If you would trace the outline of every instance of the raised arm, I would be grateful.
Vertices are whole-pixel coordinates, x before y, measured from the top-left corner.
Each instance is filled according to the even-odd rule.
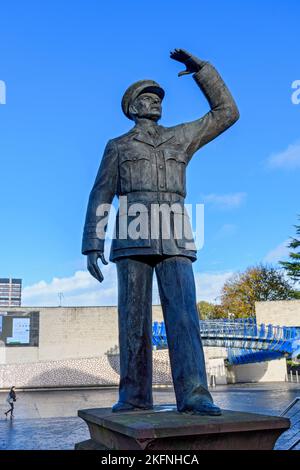
[[[215,138],[235,123],[239,117],[239,112],[232,95],[219,74],[213,66],[207,62],[201,60],[182,49],[175,49],[171,54],[171,58],[184,64],[187,69],[177,74],[180,76],[193,73],[193,77],[207,99],[211,109],[208,113],[199,119],[184,125],[184,132],[187,143],[187,153],[190,157],[200,148]]]

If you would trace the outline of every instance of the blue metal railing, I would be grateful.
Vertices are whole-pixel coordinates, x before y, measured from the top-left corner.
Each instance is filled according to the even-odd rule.
[[[300,329],[295,327],[278,326],[262,324],[258,325],[255,318],[233,320],[229,319],[211,320],[199,321],[202,340],[204,346],[216,346],[228,348],[228,362],[232,364],[237,364],[253,362],[261,362],[267,360],[277,359],[281,357],[294,357],[300,354]],[[167,342],[165,326],[164,322],[155,322],[153,325],[153,345],[157,348],[168,348]]]

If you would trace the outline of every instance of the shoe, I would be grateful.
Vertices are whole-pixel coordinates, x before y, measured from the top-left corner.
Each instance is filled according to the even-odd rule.
[[[185,405],[182,410],[179,411],[182,413],[197,415],[217,416],[221,416],[222,412],[220,408],[214,404],[210,402],[202,402],[202,403],[190,405]]]
[[[137,411],[150,410],[154,408],[151,406],[138,407],[130,404],[128,403],[121,402],[117,402],[112,408],[112,412],[124,412]]]

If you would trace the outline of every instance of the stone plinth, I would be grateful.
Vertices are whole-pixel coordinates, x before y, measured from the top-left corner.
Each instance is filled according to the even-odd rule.
[[[88,425],[91,436],[90,440],[76,444],[75,449],[144,450],[255,450],[271,450],[279,436],[290,427],[290,421],[286,418],[223,410],[223,415],[214,417],[184,414],[178,413],[172,406],[156,406],[153,411],[140,411],[121,413],[113,413],[108,408],[81,410],[77,413]]]

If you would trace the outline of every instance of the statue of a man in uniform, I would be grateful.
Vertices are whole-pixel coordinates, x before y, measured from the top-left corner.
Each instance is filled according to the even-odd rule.
[[[111,204],[115,195],[127,198],[127,214],[120,208],[117,218],[115,235],[111,249],[110,260],[116,263],[118,278],[118,300],[120,367],[119,401],[113,407],[114,412],[151,409],[153,405],[152,392],[152,284],[154,270],[156,274],[166,330],[172,374],[178,411],[208,415],[218,415],[222,412],[214,403],[208,390],[204,358],[200,334],[192,264],[196,259],[196,247],[185,233],[179,237],[174,233],[175,219],[179,212],[185,220],[184,201],[186,194],[186,168],[194,154],[202,147],[223,132],[237,121],[239,114],[237,107],[223,80],[213,66],[180,48],[171,52],[171,58],[184,64],[186,69],[178,75],[192,74],[197,86],[202,90],[210,106],[210,111],[195,121],[167,128],[157,124],[161,117],[164,91],[159,84],[151,80],[141,80],[130,86],[125,93],[122,100],[123,113],[136,124],[129,132],[108,142],[100,166],[89,200],[84,231],[82,253],[87,256],[88,271],[101,283],[104,279],[98,265],[98,260],[107,265],[104,255],[104,234],[97,229],[104,216],[101,208]],[[176,207],[170,218],[170,237],[163,237],[161,227],[157,236],[151,236],[151,223],[150,208],[152,204]],[[147,228],[145,237],[120,236],[120,228],[128,225],[133,219],[131,209],[135,203],[141,208]]]

